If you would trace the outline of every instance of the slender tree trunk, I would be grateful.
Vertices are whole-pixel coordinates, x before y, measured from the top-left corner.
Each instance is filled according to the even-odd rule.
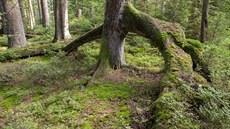
[[[47,0],[41,0],[42,15],[42,25],[45,27],[49,27],[50,26],[49,21],[49,15],[48,8],[48,4]]]
[[[68,17],[68,0],[56,0],[54,1],[55,5],[54,3],[55,8],[54,12],[55,22],[55,36],[53,42],[56,42],[60,40],[67,40],[71,39],[71,36],[69,32]]]
[[[38,9],[39,21],[41,24],[42,22],[42,10],[41,8],[42,4],[41,6],[41,0],[37,0]]]
[[[81,18],[82,14],[82,9],[76,9],[76,16],[77,18]]]
[[[25,34],[23,26],[22,18],[19,5],[18,0],[10,0],[12,1],[6,0],[2,0],[5,14],[7,22],[6,21],[7,25],[8,43],[9,48],[15,47],[19,47],[26,46],[28,44],[26,40]]]
[[[35,19],[34,14],[32,2],[31,0],[28,0],[29,7],[29,11],[30,21],[31,29],[34,29],[36,22],[35,24]]]
[[[22,18],[24,25],[26,22],[25,23],[25,18],[24,5],[24,0],[19,0],[19,4]]]
[[[205,40],[207,37],[208,22],[208,10],[209,0],[203,0],[202,14],[201,27],[200,40],[203,44],[205,41]]]
[[[81,10],[78,6],[78,4],[77,0],[76,0],[75,5],[75,7],[76,11],[75,9],[76,13],[75,15],[78,19],[79,18],[82,16],[82,8]]]

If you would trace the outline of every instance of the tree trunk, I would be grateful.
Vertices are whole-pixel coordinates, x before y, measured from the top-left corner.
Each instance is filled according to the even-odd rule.
[[[6,0],[2,0],[5,14],[7,22],[7,28],[8,40],[8,44],[9,48],[16,47],[22,47],[27,45],[28,44],[26,40],[25,34],[23,26],[22,18],[19,5],[18,2],[18,0],[10,0],[12,1]]]
[[[124,45],[125,37],[127,33],[124,29],[123,23],[124,19],[123,15],[124,11],[125,0],[107,0],[106,3],[106,8],[105,15],[104,26],[102,34],[102,37],[103,41],[100,53],[101,60],[100,58],[101,64],[102,65],[98,67],[103,67],[103,69],[107,69],[106,68],[104,68],[109,66],[116,69],[121,67],[121,66],[126,64],[125,60],[124,49]]]
[[[1,20],[1,27],[2,25],[1,30],[1,34],[6,35],[7,33],[7,29],[6,22],[5,15],[3,7],[3,4],[1,0],[0,3],[0,8],[1,18],[0,16]]]
[[[76,9],[76,16],[77,18],[81,18],[82,14],[82,9]]]
[[[30,21],[31,29],[34,29],[36,22],[35,24],[35,19],[34,14],[32,2],[31,0],[28,0],[29,7],[29,11]]]
[[[49,27],[50,26],[49,21],[49,15],[48,8],[48,4],[47,0],[41,0],[42,15],[42,25],[45,27]]]
[[[25,20],[24,5],[24,1],[23,0],[19,0],[19,5],[20,9],[23,22],[24,23],[26,23]]]
[[[53,8],[55,8],[54,12],[55,18],[55,36],[53,42],[56,42],[60,40],[67,40],[71,39],[71,36],[69,32],[68,17],[68,0],[55,0],[54,3],[55,3],[55,7]]]
[[[200,41],[203,43],[204,43],[207,36],[208,22],[208,10],[209,0],[203,0],[202,14],[201,27]]]
[[[41,3],[41,0],[37,0],[38,9],[39,21],[42,25],[42,12],[41,5],[42,7]]]

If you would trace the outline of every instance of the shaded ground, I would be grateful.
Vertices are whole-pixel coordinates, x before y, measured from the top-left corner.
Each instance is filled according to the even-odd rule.
[[[119,128],[147,128],[151,121],[152,117],[151,105],[158,95],[158,87],[162,74],[162,59],[156,50],[148,47],[137,48],[134,46],[126,46],[127,50],[127,62],[135,68],[126,68],[112,71],[105,77],[104,81],[86,87],[87,82],[91,79],[91,70],[96,66],[99,49],[99,44],[90,44],[81,47],[77,53],[73,53],[67,57],[63,53],[53,54],[41,57],[35,57],[17,61],[1,63],[0,66],[0,126],[2,128],[26,128],[30,129],[39,128],[66,129],[64,128],[96,128],[100,129]],[[135,69],[138,67],[143,68],[139,70]]]
[[[74,89],[71,90],[67,88],[62,89],[53,87],[31,87],[20,85],[13,87],[6,87],[2,88],[0,105],[4,107],[2,112],[1,123],[1,127],[22,127],[33,128],[50,126],[50,128],[74,128],[78,127],[83,128],[106,128],[104,129],[113,128],[147,128],[147,123],[150,118],[151,120],[151,112],[150,107],[152,103],[152,100],[156,98],[157,86],[159,82],[161,75],[160,73],[149,73],[146,71],[135,71],[128,69],[123,69],[110,72],[106,79],[106,82],[88,87],[81,86],[71,87]],[[79,79],[79,76],[75,77]]]

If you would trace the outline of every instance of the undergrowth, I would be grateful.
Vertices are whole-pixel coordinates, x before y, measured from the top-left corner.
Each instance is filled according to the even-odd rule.
[[[224,91],[230,91],[230,52],[230,39],[228,38],[225,39],[221,41],[216,41],[207,43],[205,51],[204,56],[210,68],[212,77],[212,80],[215,85],[219,87],[218,88],[223,90]]]
[[[166,94],[162,94],[154,103],[155,114],[154,115],[155,121],[154,128],[170,128],[175,129],[179,128],[188,129],[201,129],[199,128],[206,129],[225,129],[230,128],[229,122],[230,120],[230,94],[217,89],[213,87],[202,87],[194,88],[188,85],[184,84],[176,90]]]

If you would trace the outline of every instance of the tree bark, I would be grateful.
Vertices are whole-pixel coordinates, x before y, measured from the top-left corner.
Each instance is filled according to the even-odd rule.
[[[90,31],[77,39],[72,42],[68,45],[61,50],[63,50],[68,53],[69,53],[74,50],[77,49],[77,48],[85,43],[98,39],[102,37],[103,25],[100,26]]]
[[[76,12],[76,16],[77,18],[81,18],[82,14],[82,9],[78,9],[77,7]]]
[[[30,19],[29,18],[30,21],[31,29],[34,29],[35,25],[36,25],[35,20],[33,8],[32,1],[30,0],[28,0],[29,9],[29,13]]]
[[[18,0],[10,0],[12,1],[6,0],[2,0],[5,14],[7,22],[7,26],[8,44],[9,48],[16,47],[20,47],[27,46],[28,43],[27,43],[23,26],[22,18],[19,5]]]
[[[49,27],[50,26],[49,21],[49,15],[48,8],[48,4],[47,0],[41,0],[41,4],[42,14],[42,25],[45,27]]]
[[[38,9],[39,21],[41,25],[42,23],[42,12],[41,5],[42,7],[41,0],[37,0],[37,4],[38,6],[37,5]]]
[[[2,25],[1,30],[1,34],[6,35],[7,33],[7,29],[6,22],[5,15],[3,7],[3,4],[1,0],[0,2],[0,6],[1,20],[1,27]]]
[[[207,34],[208,24],[208,10],[209,0],[203,0],[202,15],[201,26],[200,41],[200,42],[204,43],[206,38],[207,38]]]
[[[107,0],[106,3],[106,7],[104,24],[103,31],[102,35],[103,41],[100,54],[101,58],[100,60],[101,62],[101,66],[98,67],[107,67],[109,66],[116,69],[120,68],[121,66],[126,64],[125,59],[124,51],[124,47],[125,37],[127,33],[123,25],[124,20],[123,16],[125,3],[125,0]]]
[[[23,0],[19,0],[19,5],[21,13],[22,18],[24,25],[26,22],[25,23],[25,18],[24,5],[24,1]]]
[[[60,40],[67,40],[71,39],[71,36],[69,32],[68,17],[68,0],[56,0],[54,1],[55,7],[53,8],[55,8],[54,12],[55,18],[55,36],[53,42],[56,42]]]

